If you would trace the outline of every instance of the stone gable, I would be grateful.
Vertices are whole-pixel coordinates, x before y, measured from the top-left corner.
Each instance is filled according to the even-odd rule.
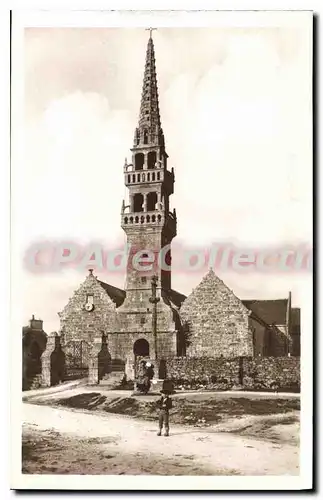
[[[66,341],[73,340],[89,340],[96,334],[101,331],[106,333],[115,331],[116,323],[116,306],[95,276],[90,274],[75,292],[61,313],[59,313],[60,321],[60,328],[65,337]],[[92,311],[86,311],[84,307],[89,295],[93,296],[93,303],[94,307]]]
[[[249,327],[249,311],[227,286],[215,274],[211,268],[200,283],[184,301],[180,311],[182,322],[188,324],[190,345],[187,350],[187,356],[208,356],[217,357],[221,356],[228,357],[253,355],[253,340],[252,333]]]

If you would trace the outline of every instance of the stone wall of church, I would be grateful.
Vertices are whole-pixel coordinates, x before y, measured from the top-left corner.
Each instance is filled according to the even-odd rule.
[[[73,340],[79,340],[92,341],[96,335],[101,332],[108,332],[115,331],[116,325],[116,306],[94,276],[89,275],[79,289],[74,292],[74,294],[64,309],[60,314],[60,331],[64,333],[66,342]],[[88,312],[84,308],[88,295],[93,295],[94,309]]]
[[[148,300],[140,302],[140,306],[136,307],[135,301],[129,310],[127,306],[122,305],[117,311],[115,334],[109,336],[111,348],[114,353],[117,353],[125,359],[133,355],[133,347],[136,340],[143,338],[149,342],[150,350],[150,356],[154,357],[154,339],[152,333],[152,305]],[[158,357],[171,356],[176,356],[177,352],[175,325],[171,308],[161,299],[157,306],[157,326],[158,338],[157,345]]]
[[[188,323],[190,345],[187,350],[187,357],[205,356],[220,357],[253,356],[253,336],[249,324],[249,312],[242,303],[224,283],[210,270],[198,286],[184,302],[180,311],[182,321]]]
[[[149,355],[153,360],[154,356],[154,339],[151,332],[142,332],[127,333],[119,333],[109,334],[107,339],[108,349],[112,359],[120,359],[124,361],[134,358],[134,345],[137,340],[144,339],[149,343]],[[163,358],[174,356],[176,355],[176,333],[168,332],[159,332],[158,334],[157,343],[158,357]]]

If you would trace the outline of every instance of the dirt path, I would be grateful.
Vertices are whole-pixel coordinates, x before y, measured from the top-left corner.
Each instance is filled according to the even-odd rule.
[[[40,406],[24,403],[23,408],[23,419],[25,432],[30,434],[34,431],[51,431],[72,442],[78,439],[94,440],[101,447],[101,451],[112,456],[123,455],[127,456],[127,467],[124,473],[135,474],[139,456],[146,461],[145,474],[157,473],[150,468],[150,463],[175,460],[177,464],[186,463],[189,459],[196,469],[206,470],[208,474],[279,475],[299,475],[299,464],[298,447],[287,444],[272,443],[235,435],[212,432],[212,429],[193,429],[189,427],[179,425],[171,427],[171,437],[157,437],[156,432],[156,424],[153,422],[137,420],[128,417],[116,415],[97,415],[87,412]],[[61,458],[68,460],[68,456],[63,453]],[[163,473],[168,474],[177,474],[171,470]]]

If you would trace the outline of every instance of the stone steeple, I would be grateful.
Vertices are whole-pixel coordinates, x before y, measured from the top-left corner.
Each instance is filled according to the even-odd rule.
[[[161,250],[167,248],[164,269],[153,267],[150,272],[146,272],[144,276],[132,267],[127,270],[126,290],[132,293],[140,293],[142,298],[142,291],[147,290],[148,299],[150,291],[149,281],[152,275],[156,274],[158,278],[158,289],[171,290],[171,277],[170,264],[171,258],[170,243],[176,235],[176,211],[170,211],[170,197],[174,190],[174,170],[167,170],[167,159],[159,109],[156,69],[154,47],[153,41],[150,33],[147,47],[139,121],[135,131],[134,144],[132,150],[132,164],[124,164],[124,180],[129,201],[122,204],[121,217],[121,225],[127,236],[127,240],[136,251],[141,250],[144,257],[150,256],[149,252],[153,252],[155,256],[154,264],[157,264]]]
[[[155,56],[153,40],[150,32],[150,37],[148,41],[144,74],[140,109],[138,126],[135,131],[134,143],[134,147],[139,146],[142,144],[147,145],[164,146],[164,140],[160,117],[158,95],[157,78],[156,73]]]

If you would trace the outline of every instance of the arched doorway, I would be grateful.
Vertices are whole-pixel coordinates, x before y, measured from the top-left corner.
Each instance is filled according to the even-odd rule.
[[[133,348],[134,354],[137,358],[137,356],[143,357],[146,356],[149,356],[149,344],[147,340],[143,338],[141,338],[136,341],[135,342]]]

